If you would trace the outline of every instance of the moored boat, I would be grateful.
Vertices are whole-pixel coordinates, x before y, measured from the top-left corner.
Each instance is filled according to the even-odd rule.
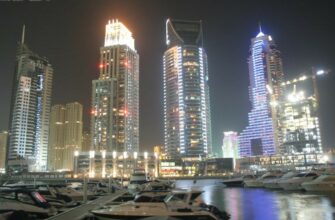
[[[260,177],[256,179],[246,180],[244,182],[244,186],[247,187],[251,187],[255,188],[260,187],[264,187],[264,181],[267,180],[273,179],[277,178],[283,174],[280,172],[268,172],[266,173]]]
[[[256,176],[254,175],[244,175],[244,176],[228,179],[227,179],[222,182],[225,186],[230,187],[242,187],[244,185],[244,181],[247,180],[251,180],[256,179]]]
[[[302,172],[304,173],[300,173],[293,177],[289,179],[283,180],[278,182],[279,186],[285,190],[302,190],[302,183],[311,181],[319,176],[318,175],[318,174],[314,172]]]
[[[335,176],[333,173],[332,175],[324,174],[311,181],[302,183],[302,188],[307,191],[335,191]]]

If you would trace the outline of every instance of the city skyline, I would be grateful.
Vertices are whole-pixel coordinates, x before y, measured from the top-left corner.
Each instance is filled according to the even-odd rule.
[[[152,146],[163,143],[163,92],[162,79],[163,71],[161,58],[165,49],[164,23],[167,17],[182,19],[202,19],[204,26],[205,47],[209,58],[210,92],[213,123],[214,148],[220,148],[222,141],[222,130],[235,130],[240,132],[247,124],[247,113],[250,109],[248,98],[248,74],[246,61],[250,39],[258,32],[257,23],[261,20],[264,32],[271,33],[283,54],[284,73],[287,78],[291,78],[313,66],[334,69],[334,53],[328,48],[334,35],[331,29],[332,20],[327,17],[331,15],[331,9],[325,4],[300,3],[282,4],[278,3],[278,11],[273,11],[276,5],[266,4],[254,4],[248,12],[250,4],[244,3],[241,7],[241,12],[237,13],[239,7],[225,3],[226,7],[220,6],[219,1],[215,1],[210,4],[203,1],[194,1],[194,12],[176,12],[173,2],[161,1],[162,5],[148,1],[141,3],[126,3],[115,2],[108,4],[94,4],[86,2],[75,9],[73,15],[65,13],[62,27],[57,26],[56,12],[60,11],[61,5],[53,3],[40,3],[40,6],[20,5],[15,10],[14,3],[1,9],[1,25],[2,29],[10,28],[1,38],[1,42],[6,42],[0,56],[0,66],[4,76],[1,85],[1,108],[0,129],[8,129],[9,107],[9,98],[11,91],[9,86],[13,77],[16,42],[19,40],[22,23],[27,23],[28,45],[37,53],[48,57],[56,70],[53,97],[53,104],[75,101],[85,104],[85,131],[89,128],[90,101],[90,83],[92,79],[97,78],[99,70],[99,53],[97,49],[102,43],[101,38],[104,26],[107,20],[117,18],[125,23],[133,33],[138,47],[138,52],[141,57],[140,72],[144,73],[140,81],[140,128],[141,132],[140,139],[141,149],[149,150]],[[324,146],[329,147],[334,146],[334,103],[330,94],[334,93],[334,74],[330,73],[326,79],[319,79],[320,88],[321,122]],[[303,14],[314,14],[309,19],[309,25],[303,25],[304,21],[294,13],[298,11]],[[229,14],[236,12],[234,21],[227,21],[228,15],[224,15],[217,21],[215,15],[221,14],[221,10]],[[145,7],[154,11],[155,21],[148,21],[147,15],[144,11]],[[34,16],[30,17],[32,12],[40,12],[45,9],[41,16],[46,19],[34,20]],[[78,17],[81,13],[88,13],[92,7],[92,15],[90,19]],[[82,77],[74,90],[71,78]],[[23,14],[20,18],[14,18],[11,12],[19,12]],[[53,32],[70,33],[75,37],[58,35]],[[188,1],[176,5],[181,9],[186,8]],[[284,13],[287,18],[280,17],[280,13]],[[137,17],[144,19],[142,25]],[[130,12],[138,8],[135,15]],[[241,19],[242,12],[245,13],[245,18]],[[61,51],[66,54],[61,58]],[[76,37],[79,42],[73,42]],[[73,60],[69,57],[78,57]]]

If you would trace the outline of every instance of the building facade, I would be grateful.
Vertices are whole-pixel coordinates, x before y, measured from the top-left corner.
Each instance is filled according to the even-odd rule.
[[[48,145],[49,123],[51,100],[51,96],[53,72],[53,68],[47,59],[36,54],[31,51],[24,42],[24,29],[22,39],[18,47],[16,59],[16,68],[14,74],[10,116],[10,122],[8,156],[7,154],[9,172],[17,170],[44,171],[47,169],[47,155]]]
[[[91,150],[91,135],[90,133],[85,131],[84,133],[83,131],[82,144],[82,151],[85,152],[89,152],[87,151]]]
[[[283,74],[281,57],[278,49],[271,36],[264,34],[261,31],[256,37],[251,40],[250,55],[248,60],[249,66],[249,74],[250,80],[249,95],[252,106],[251,112],[248,115],[248,125],[239,136],[239,153],[241,157],[244,157],[258,155],[271,155],[277,153],[279,145],[280,135],[278,131],[278,106],[276,103],[280,102],[282,97],[282,89],[281,84],[283,80]]]
[[[186,157],[205,157],[212,153],[211,132],[210,102],[209,97],[208,74],[207,56],[203,47],[202,26],[201,21],[190,21],[172,20],[168,19],[166,23],[166,41],[167,47],[163,57],[164,73],[163,77],[164,83],[164,120],[165,150],[166,155],[171,158]]]
[[[114,20],[106,25],[106,33],[104,46],[100,48],[100,74],[99,79],[92,81],[92,99],[91,132],[92,149],[97,150],[107,150],[107,152],[117,151],[122,152],[131,152],[139,150],[139,56],[135,50],[133,34],[118,20]]]
[[[73,170],[74,166],[74,151],[81,151],[82,149],[83,113],[83,108],[81,104],[77,102],[73,102],[65,105],[56,105],[52,107],[51,116],[50,130],[49,145],[49,158],[48,162],[50,171],[63,170]]]
[[[0,173],[4,173],[5,171],[6,165],[5,161],[6,162],[7,147],[7,143],[8,133],[7,131],[1,131],[0,134]]]
[[[230,158],[237,159],[238,157],[238,133],[233,131],[229,131],[227,132],[223,132],[224,136],[223,140],[222,153],[223,153],[222,157],[225,158]]]
[[[311,153],[323,153],[320,131],[318,113],[317,115],[318,107],[317,101],[314,96],[310,96],[306,97],[306,93],[303,90],[297,91],[296,86],[294,84],[293,89],[287,96],[287,97],[281,106],[280,123],[280,128],[282,136],[282,143],[280,147],[281,153],[288,154]]]
[[[64,136],[65,128],[64,130],[65,120],[65,109],[64,105],[55,105],[51,107],[50,128],[49,139],[48,160],[48,170],[51,171],[59,170],[63,169],[63,163],[64,141]]]

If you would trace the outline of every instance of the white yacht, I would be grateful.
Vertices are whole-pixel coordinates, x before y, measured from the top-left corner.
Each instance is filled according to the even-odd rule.
[[[166,190],[170,190],[174,188],[175,188],[175,183],[171,181],[157,180],[150,181],[146,183],[145,184],[143,188],[144,191],[157,191]]]
[[[334,174],[330,175],[328,174],[324,174],[311,181],[302,183],[302,188],[306,190],[307,191],[335,191],[335,176]]]
[[[249,179],[244,181],[244,186],[247,187],[264,187],[264,181],[266,180],[275,179],[282,175],[282,173],[278,172],[268,172],[266,173],[260,177],[256,179]]]
[[[278,182],[279,186],[285,190],[302,190],[302,183],[311,181],[319,176],[318,175],[318,174],[314,172],[302,172],[304,173],[300,173],[290,179],[282,180]]]
[[[264,185],[265,188],[272,189],[282,189],[279,185],[279,181],[281,181],[289,179],[297,175],[297,172],[293,171],[291,171],[286,173],[282,176],[274,179],[267,179],[263,181]]]
[[[227,179],[222,182],[225,186],[230,187],[242,187],[244,185],[244,181],[249,180],[255,180],[257,177],[255,175],[249,174],[251,175],[246,175],[239,177],[228,179]]]
[[[192,219],[196,220],[205,219],[211,220],[228,219],[229,215],[224,212],[220,212],[216,207],[212,206],[207,206],[201,202],[198,198],[201,195],[202,191],[191,190],[191,191],[180,190],[178,191],[173,191],[165,197],[164,202],[135,202],[133,201],[124,203],[119,205],[115,205],[104,207],[101,209],[92,210],[91,213],[96,217],[100,219],[137,219],[149,217],[173,217],[179,219]]]
[[[134,194],[139,191],[144,190],[145,184],[148,183],[149,180],[146,173],[145,172],[135,171],[130,177],[129,183],[128,186],[128,192],[132,194]]]
[[[65,185],[60,184],[58,185],[53,185],[53,187],[56,191],[57,193],[68,196],[69,197],[73,200],[76,201],[82,201],[84,196],[84,192],[83,191],[79,189],[77,190],[73,188],[69,187]],[[88,189],[87,194],[87,198],[90,200],[96,198],[97,196],[95,193],[91,192]]]

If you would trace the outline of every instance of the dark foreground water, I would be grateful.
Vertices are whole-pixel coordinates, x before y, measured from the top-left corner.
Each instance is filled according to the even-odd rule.
[[[259,188],[260,189],[240,188],[225,188],[221,182],[221,180],[197,180],[195,184],[193,180],[179,180],[175,183],[177,187],[193,187],[204,191],[202,198],[208,204],[212,204],[223,210],[227,211],[231,216],[231,220],[243,220],[245,219],[256,220],[330,220],[335,219],[335,193],[325,193],[319,194],[303,192],[294,192],[276,191]]]

